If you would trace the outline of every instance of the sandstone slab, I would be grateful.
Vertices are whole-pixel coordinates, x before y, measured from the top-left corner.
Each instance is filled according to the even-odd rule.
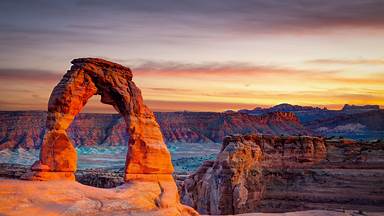
[[[143,215],[164,216],[199,215],[192,209],[182,205],[178,202],[167,203],[167,205],[162,205],[158,200],[163,200],[161,196],[164,196],[162,187],[167,187],[167,185],[151,182],[133,181],[112,189],[103,189],[83,185],[74,181],[30,181],[10,180],[0,179],[0,204],[0,215],[36,215],[47,216],[62,215],[69,216],[82,215],[86,216],[117,215]]]

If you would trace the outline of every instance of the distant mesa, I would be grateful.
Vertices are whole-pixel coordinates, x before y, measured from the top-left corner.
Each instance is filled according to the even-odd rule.
[[[378,105],[353,105],[345,104],[341,110],[328,110],[326,107],[322,108],[310,106],[306,106],[294,105],[286,103],[282,103],[268,108],[257,107],[251,110],[246,109],[238,110],[238,112],[243,113],[247,113],[260,114],[270,112],[278,112],[276,111],[284,112],[288,112],[309,111],[343,111],[358,110],[363,111],[376,110],[380,110],[380,106]]]
[[[295,114],[299,120],[299,121],[304,127],[315,135],[328,136],[326,137],[335,136],[340,136],[360,140],[367,140],[384,139],[384,124],[381,123],[384,121],[384,110],[378,105],[350,105],[346,104],[342,109],[336,110],[331,110],[317,107],[293,105],[284,103],[286,104],[281,104],[268,108],[256,108],[252,110],[239,110],[238,112],[250,115],[261,116],[270,113],[279,112],[290,112]],[[347,130],[338,130],[341,128],[349,128],[357,126],[361,129],[357,131]]]
[[[363,106],[353,105],[345,104],[342,109],[343,111],[358,110],[380,110],[380,106],[378,105],[361,105]]]

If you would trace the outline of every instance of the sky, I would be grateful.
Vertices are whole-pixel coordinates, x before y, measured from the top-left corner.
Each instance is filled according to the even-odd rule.
[[[72,59],[82,57],[99,57],[130,67],[134,75],[133,79],[141,90],[146,104],[154,111],[219,111],[271,106],[282,103],[317,106],[336,110],[346,104],[377,104],[384,108],[384,1],[380,0],[173,0],[112,0],[108,1],[74,0],[59,1],[53,0],[0,0],[0,110],[46,110],[51,91],[68,69]],[[113,112],[109,105],[101,104],[99,96],[94,96],[83,110],[89,112]]]

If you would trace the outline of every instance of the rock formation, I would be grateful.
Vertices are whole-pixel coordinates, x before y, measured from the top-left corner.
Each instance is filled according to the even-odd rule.
[[[168,175],[173,172],[173,167],[170,159],[170,155],[164,143],[160,129],[153,114],[143,103],[141,92],[132,80],[132,73],[129,68],[110,62],[101,59],[88,58],[76,59],[72,61],[73,65],[60,82],[54,89],[49,100],[47,120],[46,125],[47,129],[41,149],[40,159],[31,167],[34,172],[33,178],[42,180],[47,179],[63,178],[74,179],[74,173],[76,169],[76,152],[70,140],[67,135],[66,131],[76,115],[80,112],[90,97],[96,94],[101,94],[101,102],[112,105],[124,118],[127,125],[127,129],[130,135],[128,152],[125,172],[127,181],[131,178],[144,178],[138,176],[141,174]]]
[[[91,58],[73,59],[73,65],[54,89],[49,99],[46,125],[47,129],[40,152],[40,160],[34,163],[31,168],[32,172],[23,178],[34,180],[75,180],[74,172],[76,171],[77,159],[76,151],[68,136],[66,131],[71,123],[87,102],[89,98],[96,94],[101,95],[101,102],[112,105],[124,118],[129,135],[128,152],[126,160],[125,175],[124,179],[131,185],[146,182],[161,191],[157,199],[157,205],[162,208],[176,207],[181,211],[185,208],[180,205],[176,185],[171,175],[173,171],[170,154],[163,140],[161,132],[153,113],[144,105],[140,90],[132,80],[132,73],[129,68],[100,59]]]
[[[194,208],[202,214],[212,214],[216,215],[227,214],[236,214],[250,211],[249,204],[257,202],[261,199],[264,188],[262,181],[262,176],[260,162],[263,156],[260,146],[248,141],[242,142],[232,142],[225,138],[221,151],[218,155],[216,161],[207,161],[193,174],[184,181],[184,187],[182,191],[182,202]]]
[[[384,206],[384,171],[384,146],[382,142],[361,143],[349,140],[341,140],[337,139],[327,140],[318,137],[298,136],[237,135],[227,137],[222,144],[222,150],[215,161],[207,161],[193,174],[185,178],[177,178],[182,202],[195,208],[201,213],[212,214],[231,214],[245,212],[277,212],[298,211],[314,209],[344,209],[374,212],[384,212]]]
[[[266,183],[263,176],[263,166],[271,167],[283,165],[285,166],[294,167],[301,163],[313,163],[326,157],[326,152],[324,140],[316,137],[293,137],[252,135],[247,136],[230,136],[225,138],[223,142],[221,151],[215,161],[207,161],[193,174],[184,180],[181,191],[182,202],[193,207],[202,214],[235,214],[256,211],[255,206],[257,206],[263,197],[265,189]]]

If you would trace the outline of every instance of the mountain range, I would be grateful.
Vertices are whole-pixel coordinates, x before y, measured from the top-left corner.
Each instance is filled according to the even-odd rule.
[[[365,140],[370,139],[384,139],[384,110],[377,105],[367,105],[361,106],[345,104],[341,110],[332,110],[317,107],[293,105],[284,103],[268,108],[256,108],[252,110],[240,110],[237,112],[251,115],[258,116],[279,111],[282,112],[290,112],[296,115],[302,125],[316,135],[327,136],[339,136],[348,138]]]
[[[187,142],[192,143],[220,143],[226,135],[255,133],[277,135],[305,135],[338,136],[363,140],[384,138],[384,110],[375,105],[362,106],[346,105],[340,110],[331,110],[314,107],[285,104],[281,104],[270,108],[256,108],[252,110],[246,110],[219,112],[160,112],[154,113],[161,128],[164,138],[167,143]],[[117,114],[80,113],[75,119],[67,131],[76,146],[117,145],[126,145],[129,135],[126,130],[125,123],[122,117]],[[38,148],[41,144],[45,131],[46,111],[0,111],[0,149],[15,148]]]

